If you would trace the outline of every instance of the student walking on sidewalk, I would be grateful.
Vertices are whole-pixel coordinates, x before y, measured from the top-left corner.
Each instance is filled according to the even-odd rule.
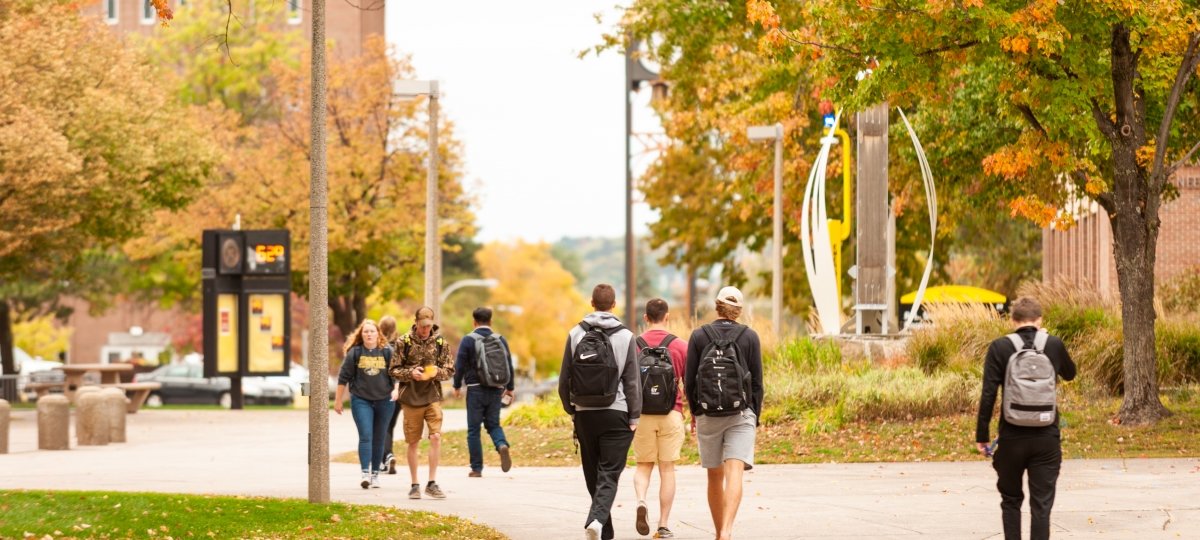
[[[1021,506],[1025,496],[1022,487],[1023,476],[1028,475],[1031,517],[1030,539],[1042,540],[1050,538],[1050,516],[1062,459],[1057,398],[1057,379],[1074,380],[1076,367],[1061,340],[1042,329],[1042,308],[1034,298],[1022,297],[1013,302],[1010,313],[1015,332],[992,342],[986,355],[975,441],[980,454],[993,457],[993,467],[998,474],[997,488],[1001,495],[1002,524],[1006,540],[1021,540]],[[995,452],[989,445],[989,430],[998,387],[1004,387]]]
[[[569,332],[560,371],[559,394],[564,410],[572,416],[575,435],[578,440],[584,477],[592,502],[585,522],[585,539],[590,540],[608,540],[614,537],[611,512],[620,478],[641,411],[641,395],[633,333],[622,326],[620,320],[611,312],[616,304],[616,295],[612,285],[600,284],[593,289],[591,304],[595,310]]]
[[[649,535],[648,510],[645,500],[653,471],[657,463],[660,477],[658,526],[653,538],[674,538],[668,526],[676,488],[675,462],[679,460],[685,436],[683,415],[683,393],[680,388],[685,369],[687,344],[666,330],[670,315],[668,303],[659,297],[647,302],[644,318],[648,328],[637,340],[642,389],[642,415],[633,442],[636,465],[634,484],[637,500],[635,524],[638,534]]]
[[[365,319],[346,342],[344,359],[339,375],[333,410],[340,416],[343,411],[343,404],[348,389],[350,395],[352,415],[359,435],[358,453],[362,472],[361,488],[379,488],[378,474],[381,468],[388,422],[391,417],[398,395],[398,387],[387,373],[387,368],[392,358],[392,351],[381,340],[379,329],[374,321]]]
[[[471,471],[468,477],[482,477],[483,455],[480,429],[481,423],[487,431],[500,458],[502,472],[508,472],[512,465],[509,444],[500,423],[500,413],[506,397],[510,403],[513,396],[514,388],[511,351],[505,338],[491,329],[493,310],[482,306],[473,311],[474,330],[460,342],[456,360],[453,380],[454,396],[460,397],[464,383],[467,389],[466,405],[467,411],[467,438]]]
[[[685,394],[694,419],[701,464],[707,471],[709,507],[718,540],[729,540],[732,536],[733,523],[742,499],[743,471],[752,469],[757,426],[763,399],[763,386],[761,348],[758,336],[752,329],[736,322],[742,313],[743,295],[738,289],[726,286],[719,291],[715,305],[718,319],[695,330],[689,339],[685,377]]]
[[[401,413],[401,407],[397,404],[394,408],[387,426],[387,430],[384,442],[384,456],[381,471],[390,474],[396,474],[394,448],[394,431]],[[391,349],[393,359],[400,343],[397,333],[397,321],[390,315],[386,315],[379,320],[379,328],[382,342]]]
[[[431,308],[423,307],[417,310],[413,328],[399,340],[396,358],[389,372],[400,384],[399,401],[402,407],[404,436],[407,447],[407,460],[412,482],[409,494],[410,499],[422,498],[418,476],[418,449],[422,434],[427,425],[430,439],[429,462],[429,479],[424,494],[436,499],[446,498],[436,481],[436,476],[440,455],[441,430],[443,415],[441,406],[442,396],[442,381],[451,379],[454,371],[447,343],[438,333],[438,327],[434,322],[434,314]]]

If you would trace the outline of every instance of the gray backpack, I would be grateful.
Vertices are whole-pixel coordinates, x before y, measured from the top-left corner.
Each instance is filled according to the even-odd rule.
[[[1039,329],[1032,348],[1028,348],[1021,337],[1015,333],[1007,336],[1017,349],[1008,361],[1002,399],[1002,412],[1004,420],[1012,425],[1031,427],[1043,427],[1052,425],[1056,421],[1057,410],[1056,372],[1052,363],[1043,351],[1050,335]]]

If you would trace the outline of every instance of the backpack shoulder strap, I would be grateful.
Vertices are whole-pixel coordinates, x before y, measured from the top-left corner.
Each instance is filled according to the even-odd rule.
[[[712,328],[710,324],[706,324],[701,327],[702,332],[709,338],[710,342],[714,342],[720,339],[720,338]]]
[[[636,342],[639,349],[645,349],[650,348],[648,344],[641,335],[636,338]]]
[[[610,337],[621,331],[625,329],[624,325],[619,325],[616,327],[602,330],[606,335],[606,336]]]
[[[668,333],[660,343],[659,346],[661,348],[667,348],[671,342],[678,338],[672,334]]]
[[[1044,330],[1038,330],[1034,340],[1034,347],[1039,353],[1043,353],[1048,342],[1049,336],[1048,332]]]
[[[736,344],[736,343],[741,336],[750,328],[746,325],[740,325],[740,328],[730,341]]]
[[[1017,353],[1026,348],[1026,344],[1019,334],[1015,333],[1007,334],[1007,337],[1014,346]]]

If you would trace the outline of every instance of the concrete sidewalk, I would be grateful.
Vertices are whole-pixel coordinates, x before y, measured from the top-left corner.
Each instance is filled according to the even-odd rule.
[[[71,489],[255,495],[302,498],[307,497],[307,411],[143,411],[128,417],[128,443],[55,452],[36,450],[35,412],[21,409],[13,413],[9,455],[0,455],[0,489]],[[994,473],[985,461],[957,463],[923,463],[760,466],[746,475],[745,495],[735,530],[737,538],[906,538],[971,539],[1002,538]],[[407,472],[383,478],[383,489],[364,490],[359,487],[357,465],[331,463],[331,495],[334,501],[384,505],[454,514],[496,527],[514,539],[579,538],[589,502],[579,468],[520,468],[521,441],[513,441],[516,466],[508,475],[489,467],[482,479],[468,479],[466,467],[442,467],[438,480],[449,497],[445,500],[407,500]],[[1068,461],[1064,463],[1053,520],[1055,538],[1110,538],[1117,539],[1200,538],[1200,459]],[[712,527],[706,506],[704,470],[690,466],[681,468],[671,526],[679,539],[712,539]],[[619,539],[639,538],[633,527],[632,469],[623,474],[614,521]],[[332,455],[356,449],[356,430],[348,413],[330,418]],[[446,410],[446,431],[465,428],[465,413],[461,410]],[[657,514],[655,476],[650,499],[652,526]]]

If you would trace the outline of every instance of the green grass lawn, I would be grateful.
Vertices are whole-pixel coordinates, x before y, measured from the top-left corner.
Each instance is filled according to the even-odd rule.
[[[189,538],[419,539],[442,538],[503,539],[507,537],[492,529],[456,517],[376,506],[337,504],[315,505],[302,500],[142,493],[22,491],[0,491],[0,538],[131,538],[159,540]]]
[[[874,462],[951,461],[984,459],[974,449],[975,414],[969,413],[905,420],[851,422],[832,430],[813,430],[813,424],[800,421],[783,421],[761,426],[758,431],[756,461],[763,464]],[[1064,458],[1200,457],[1200,450],[1195,443],[1195,434],[1200,432],[1200,394],[1184,393],[1164,393],[1163,399],[1174,415],[1149,428],[1133,428],[1112,424],[1110,420],[1120,406],[1120,398],[1094,400],[1068,399],[1061,406],[1064,425],[1062,429]],[[515,466],[575,466],[579,463],[565,414],[557,418],[552,408],[535,405],[517,417],[510,417],[504,429],[512,447]],[[469,463],[465,431],[443,433],[441,464],[465,467]],[[685,440],[680,464],[698,464],[695,438],[690,433]],[[484,433],[485,466],[496,467],[499,461],[488,436]],[[335,462],[357,463],[356,451],[335,456]],[[421,463],[427,463],[428,441],[421,441]],[[403,441],[397,441],[398,459],[403,464]]]

